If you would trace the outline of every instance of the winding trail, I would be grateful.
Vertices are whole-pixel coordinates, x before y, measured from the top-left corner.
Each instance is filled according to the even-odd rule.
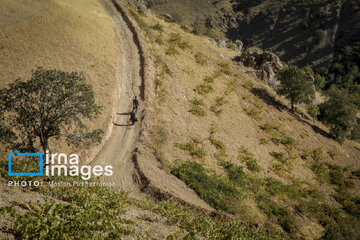
[[[140,96],[140,106],[144,99],[144,60],[142,54],[142,50],[132,26],[129,20],[115,0],[99,0],[109,15],[114,25],[116,32],[117,53],[116,74],[117,82],[121,83],[117,98],[116,109],[114,113],[113,120],[114,125],[110,136],[107,140],[104,145],[91,162],[91,165],[113,165],[113,176],[103,178],[107,182],[115,182],[115,190],[124,189],[122,190],[131,191],[136,194],[140,194],[137,174],[133,163],[131,159],[141,129],[143,112],[139,111],[138,116],[139,121],[133,126],[129,125],[129,113],[132,108],[132,100],[134,96]]]

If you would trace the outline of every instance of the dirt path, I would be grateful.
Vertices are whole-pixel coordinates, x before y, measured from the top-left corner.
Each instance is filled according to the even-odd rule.
[[[115,7],[111,0],[99,0],[109,15],[113,23],[116,30],[117,44],[118,54],[116,72],[116,79],[121,83],[116,105],[116,112],[114,112],[113,121],[114,126],[111,135],[102,148],[91,162],[92,165],[112,165],[114,172],[113,176],[104,178],[105,182],[115,182],[115,189],[122,189],[128,191],[132,191],[136,194],[139,193],[139,187],[136,183],[137,179],[133,162],[130,160],[141,129],[141,122],[142,114],[140,110],[138,116],[139,122],[133,126],[129,125],[129,113],[132,107],[132,100],[134,96],[138,96],[143,97],[143,90],[141,72],[141,59],[139,49],[135,43],[133,34],[127,25],[121,14]]]

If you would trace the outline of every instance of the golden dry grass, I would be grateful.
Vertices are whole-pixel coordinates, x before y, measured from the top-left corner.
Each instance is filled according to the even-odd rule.
[[[17,78],[28,79],[31,75],[31,70],[39,66],[47,68],[54,68],[66,71],[76,71],[83,72],[89,84],[93,86],[97,103],[104,106],[103,113],[91,126],[101,127],[104,131],[111,117],[113,95],[116,88],[115,79],[115,63],[116,57],[115,34],[112,22],[100,4],[95,0],[52,0],[48,1],[42,0],[38,1],[30,0],[1,0],[0,11],[0,88],[5,87]],[[66,146],[63,143],[61,148]]]
[[[323,148],[323,161],[343,166],[352,165],[353,169],[360,168],[359,153],[354,144],[348,141],[342,145],[318,132],[314,131],[310,117],[297,119],[288,109],[288,103],[284,98],[279,96],[268,86],[246,71],[250,70],[238,66],[229,60],[236,55],[235,51],[216,47],[208,38],[191,34],[184,31],[176,24],[165,22],[149,15],[140,15],[143,28],[146,32],[154,55],[157,61],[157,87],[156,114],[153,127],[155,133],[162,133],[154,136],[154,147],[157,151],[159,135],[165,136],[166,141],[161,142],[161,156],[157,156],[165,163],[175,167],[182,160],[197,161],[205,167],[220,174],[225,173],[219,165],[216,155],[218,151],[209,139],[211,126],[217,130],[214,137],[226,146],[226,159],[244,167],[247,172],[246,163],[239,156],[239,151],[242,146],[246,147],[254,156],[261,168],[261,173],[249,173],[261,178],[273,177],[287,183],[301,181],[306,185],[313,185],[326,195],[326,201],[332,204],[337,204],[328,194],[334,191],[334,187],[329,184],[322,184],[318,182],[308,163],[301,158],[304,149],[310,149]],[[285,134],[295,139],[297,143],[290,151],[286,146],[271,141],[272,136],[261,129],[266,122],[278,125]],[[211,83],[214,90],[202,95],[193,90],[203,82],[206,76],[210,76],[220,69],[223,62],[229,63],[231,75],[222,74]],[[311,239],[321,236],[323,228],[318,224],[306,218],[295,221],[304,236]],[[195,139],[207,154],[202,158],[191,157],[187,152],[176,147],[176,143],[185,143]],[[166,53],[171,45],[168,40],[175,33],[181,36],[182,41],[188,41],[193,48],[183,50],[175,45],[178,54],[171,55]],[[247,211],[243,218],[260,223],[266,222],[262,213],[252,204],[254,200],[249,197]],[[289,153],[292,158],[285,170],[277,171],[274,166],[279,162],[270,155],[272,151]],[[202,108],[207,115],[201,117],[191,114],[191,102],[194,98],[203,100]],[[264,90],[270,96],[281,106],[277,109],[273,103],[267,103],[250,89]],[[221,107],[222,111],[219,117],[215,115],[211,108],[219,97],[224,97],[227,102]],[[201,53],[206,61],[205,65],[197,63],[195,57],[196,53]],[[225,94],[230,82],[234,82],[234,90],[227,95]],[[316,121],[316,126],[324,132],[328,132],[327,127]],[[335,160],[326,153],[332,150],[338,153]],[[163,26],[163,31],[151,28],[158,23]],[[359,181],[354,181],[356,186],[353,191],[360,190]],[[304,107],[298,106],[299,111],[307,115]],[[266,144],[261,144],[261,139],[269,140]],[[253,86],[249,87],[248,81],[253,82]]]

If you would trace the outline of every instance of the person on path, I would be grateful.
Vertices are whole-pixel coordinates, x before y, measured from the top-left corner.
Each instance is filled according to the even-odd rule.
[[[136,95],[135,98],[133,100],[133,109],[134,107],[137,113],[139,106],[139,101]]]
[[[137,115],[136,108],[134,107],[131,113],[131,118],[130,118],[132,125],[136,124],[134,123],[137,122]]]

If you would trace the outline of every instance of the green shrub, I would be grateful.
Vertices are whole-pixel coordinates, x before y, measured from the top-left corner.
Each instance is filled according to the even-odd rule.
[[[226,171],[227,175],[230,180],[230,181],[234,182],[239,185],[242,185],[244,182],[245,178],[245,174],[242,167],[240,166],[238,166],[228,161],[221,161],[220,164]]]
[[[281,127],[277,124],[271,124],[273,123],[266,122],[265,124],[261,126],[261,129],[266,132],[268,133],[272,133],[273,131],[281,129],[279,128]]]
[[[183,50],[187,49],[191,49],[194,47],[187,41],[180,41],[182,42],[178,43],[178,47]]]
[[[155,39],[155,42],[159,45],[163,45],[164,43],[162,39],[162,36],[161,35],[157,35]]]
[[[329,178],[327,170],[328,170],[325,163],[321,162],[314,162],[311,166],[311,170],[313,171],[317,178],[320,182],[325,182],[329,181]]]
[[[178,45],[182,40],[181,36],[179,35],[181,34],[175,33],[171,33],[170,36],[169,40],[167,41],[171,44]]]
[[[209,83],[209,84],[214,82],[215,78],[212,76],[207,76],[204,78],[204,82]]]
[[[359,180],[360,178],[360,169],[352,171],[352,175],[358,178]]]
[[[223,62],[221,64],[220,62],[220,67],[221,67],[220,71],[226,75],[230,75],[232,74],[231,71],[229,63]]]
[[[210,175],[207,174],[205,170],[199,163],[187,161],[182,163],[181,165],[172,169],[171,173],[183,181],[199,195],[203,199],[211,206],[219,210],[229,211],[232,203],[231,200],[235,201],[240,199],[240,193],[229,181],[222,177],[214,173]]]
[[[199,145],[197,144],[194,140],[189,142],[181,144],[182,143],[176,143],[176,147],[177,147],[183,150],[188,152],[192,157],[201,158],[205,157],[206,153],[204,149],[197,146]]]
[[[260,166],[258,164],[256,159],[254,159],[254,155],[250,152],[244,147],[242,146],[241,150],[240,148],[240,153],[239,157],[246,163],[247,168],[251,171],[256,172],[260,172],[261,170]]]
[[[168,66],[168,65],[164,63],[163,65],[164,71],[164,72],[170,76],[172,76],[172,72]]]
[[[334,158],[339,154],[334,150],[330,150],[327,152],[332,159],[336,159]]]
[[[266,178],[265,182],[266,190],[272,195],[282,194],[286,194],[289,189],[289,187],[285,184],[284,184],[278,180],[275,179],[271,177],[267,178]]]
[[[261,138],[260,141],[260,145],[264,145],[268,144],[270,140],[269,139]]]
[[[246,109],[245,110],[247,114],[248,115],[252,118],[259,121],[260,120],[263,118],[260,116],[261,112],[256,108],[248,108]]]
[[[163,26],[161,24],[157,23],[158,24],[155,24],[149,27],[152,29],[160,32],[163,32]]]
[[[236,78],[230,80],[228,80],[226,84],[227,86],[227,87],[224,94],[227,95],[228,95],[236,89],[238,85],[238,82]]]
[[[171,45],[171,47],[170,45],[166,51],[166,54],[170,56],[177,55],[179,54],[179,52],[175,47]]]
[[[284,152],[274,152],[274,151],[269,154],[272,156],[281,163],[283,164],[287,164],[289,162],[289,158],[287,156],[286,158],[286,153]]]
[[[204,95],[213,91],[214,90],[212,86],[210,84],[206,83],[203,83],[201,84],[197,86],[196,86],[194,90],[199,94]]]
[[[198,52],[194,55],[195,59],[196,63],[197,63],[203,66],[204,65],[206,65],[206,61],[205,56],[200,52]]]
[[[314,161],[321,161],[323,158],[323,152],[322,148],[315,148],[317,149],[313,150],[312,157]]]
[[[205,116],[206,114],[203,108],[203,106],[204,104],[202,99],[193,99],[191,102],[191,113],[197,116]]]
[[[286,135],[284,132],[280,131],[273,133],[273,139],[274,143],[279,144],[279,143],[284,145],[288,148],[290,149],[296,146],[296,141],[295,139],[291,137]]]
[[[307,148],[305,148],[304,147],[303,152],[301,156],[301,158],[308,161],[309,159],[310,161],[310,157],[312,154],[311,150]]]
[[[226,152],[226,147],[223,142],[220,142],[222,141],[216,139],[212,136],[211,135],[209,139],[212,145],[213,144],[216,148],[219,151],[223,154],[227,153]]]
[[[17,213],[14,208],[1,208],[0,213],[9,213],[14,219],[13,231],[15,236],[20,236],[24,239],[118,239],[134,233],[127,225],[132,225],[134,222],[122,218],[121,215],[124,211],[124,209],[129,203],[127,196],[124,192],[117,192],[109,190],[104,187],[94,186],[92,187],[69,187],[53,188],[47,187],[43,190],[47,192],[51,191],[52,196],[60,198],[69,203],[59,202],[46,202],[43,204],[37,204],[31,203],[22,204],[23,208],[27,212]]]
[[[249,90],[251,90],[253,88],[254,84],[251,80],[246,80],[243,85],[243,87]]]
[[[211,111],[214,112],[215,116],[219,117],[221,115],[222,111],[222,109],[221,109],[215,105],[212,105],[210,108]]]

